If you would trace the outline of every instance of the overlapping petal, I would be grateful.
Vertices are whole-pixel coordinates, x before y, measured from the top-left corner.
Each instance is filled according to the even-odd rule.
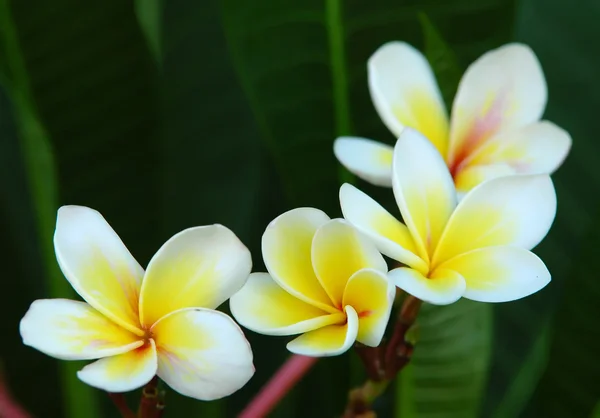
[[[387,187],[391,187],[391,175],[392,167],[393,147],[388,145],[365,138],[353,137],[340,137],[335,140],[334,145],[334,154],[341,164],[358,177],[375,185]]]
[[[452,109],[448,164],[453,174],[457,173],[464,165],[468,164],[471,155],[491,138],[502,131],[511,131],[539,120],[545,108],[547,97],[547,87],[540,64],[530,48],[521,44],[508,44],[484,54],[467,69],[459,85]]]
[[[252,351],[242,332],[232,319],[223,313],[209,309],[189,308],[174,312],[162,318],[151,328],[158,352],[158,376],[166,382],[170,387],[183,395],[202,400],[212,400],[227,396],[244,386],[254,374]]]
[[[350,184],[343,184],[340,189],[340,202],[343,216],[360,231],[370,238],[380,251],[387,256],[426,273],[427,269],[427,263],[417,255],[418,250],[408,228],[394,217],[370,197]]]
[[[490,180],[480,185],[467,194],[458,206],[450,219],[438,246],[432,263],[434,267],[456,256],[473,250],[490,246],[511,245],[527,249],[535,247],[546,235],[554,219],[556,211],[556,196],[553,184],[548,175],[516,175]]]
[[[266,273],[253,273],[241,290],[231,297],[230,304],[232,315],[244,327],[259,333],[269,335],[292,335],[307,332],[325,326],[344,322],[346,318],[344,313],[332,313],[326,312],[291,295],[283,289]]]
[[[288,350],[296,354],[315,357],[335,356],[344,353],[353,345],[357,338],[359,325],[358,316],[356,312],[352,306],[348,305],[344,307],[347,319],[346,324],[335,325],[331,325],[312,331],[305,333],[291,341],[287,345]]]
[[[446,153],[448,138],[448,119],[442,98],[433,73],[426,59],[418,50],[403,42],[391,42],[383,45],[372,55],[368,62],[368,79],[371,96],[376,109],[385,124],[395,137],[399,136],[405,126],[413,128],[423,133],[435,146],[442,155]]]
[[[499,247],[488,247],[472,251],[458,256],[442,264],[440,268],[447,269],[458,272],[464,279],[466,283],[466,290],[463,297],[482,302],[505,302],[520,299],[538,291],[548,284],[551,278],[548,270],[545,265],[536,255],[529,251],[518,247],[501,246]]]
[[[402,267],[393,270],[388,273],[388,277],[396,286],[410,294],[428,303],[439,305],[445,305],[453,303],[460,299],[463,295],[466,289],[465,279],[459,274],[454,271],[446,269],[437,269],[427,277],[413,269]]]
[[[342,311],[342,299],[349,279],[354,273],[364,268],[372,268],[378,271],[387,272],[387,265],[381,254],[370,241],[343,219],[334,219],[321,226],[315,233],[312,244],[312,261],[315,272],[319,281],[331,300],[333,305]]]
[[[65,360],[84,360],[93,359],[125,353],[143,345],[141,338],[109,320],[86,303],[63,299],[46,299],[34,301],[20,323],[20,333],[24,344],[32,347],[48,355]]]
[[[175,235],[162,246],[149,263],[142,287],[140,301],[140,320],[148,328],[164,315],[179,309],[190,307],[216,308],[242,287],[251,271],[252,261],[248,250],[232,231],[221,225],[212,225],[187,229]]]
[[[140,285],[144,272],[117,235],[99,212],[86,207],[76,206],[63,206],[58,211],[54,242],[57,259],[63,273],[67,279],[83,299],[108,318],[130,331],[143,336],[138,317],[138,300]]]
[[[262,238],[262,251],[265,264],[273,279],[289,293],[299,299],[328,312],[334,313],[338,310],[333,307],[329,298],[319,282],[313,269],[311,258],[312,241],[317,229],[330,220],[324,212],[313,208],[297,208],[281,214],[269,224]]]
[[[157,353],[154,341],[150,340],[143,346],[125,353],[110,357],[103,358],[86,366],[76,374],[82,381],[91,386],[110,392],[127,392],[138,388],[149,382],[155,375],[157,371]]]
[[[441,155],[422,134],[412,129],[406,128],[398,140],[394,150],[393,169],[393,191],[404,220],[416,242],[420,257],[429,261],[447,223],[457,204],[456,192],[452,178]]]
[[[494,163],[496,164],[475,165],[469,166],[465,169],[460,171],[455,177],[455,185],[460,199],[473,188],[485,181],[504,176],[517,174],[516,170],[508,164],[504,163]]]
[[[383,336],[388,323],[396,292],[395,286],[387,279],[385,274],[380,271],[373,269],[365,269],[357,271],[350,279],[345,289],[343,299],[343,306],[349,305],[356,311],[358,318],[358,332],[356,340],[364,345],[375,347],[379,345]]]

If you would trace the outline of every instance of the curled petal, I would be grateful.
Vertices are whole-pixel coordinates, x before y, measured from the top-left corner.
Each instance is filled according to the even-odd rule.
[[[110,357],[103,358],[86,366],[76,374],[80,380],[91,386],[110,392],[125,392],[133,390],[142,386],[149,382],[155,375],[157,371],[157,356],[155,344],[151,339],[143,346],[125,353]]]
[[[510,245],[528,249],[535,247],[546,235],[554,219],[556,212],[556,197],[554,187],[549,175],[515,175],[493,179],[479,185],[465,196],[452,216],[437,249],[432,263],[434,267],[458,255],[477,249],[492,246]]]
[[[273,279],[284,289],[293,296],[327,312],[336,313],[337,309],[333,307],[329,298],[316,277],[311,260],[311,250],[313,238],[318,228],[330,220],[324,212],[313,208],[297,208],[281,214],[269,224],[262,238],[262,251],[265,264]]]
[[[196,308],[189,308],[174,312],[162,318],[151,328],[158,351],[158,376],[162,379],[173,389],[183,395],[202,400],[214,400],[230,395],[246,384],[254,373],[253,358],[250,346],[241,330],[230,317],[218,311]]]
[[[329,296],[334,306],[342,310],[342,300],[347,283],[351,276],[361,269],[370,268],[383,272],[387,272],[387,264],[375,246],[346,221],[341,219],[334,219],[321,226],[314,235],[312,246],[312,261],[318,280]]]
[[[516,300],[530,295],[545,287],[551,280],[550,274],[544,263],[536,255],[529,251],[521,248],[505,246],[489,247],[472,251],[458,256],[442,264],[440,268],[453,270],[463,276],[466,282],[465,298],[483,302],[504,302]]]
[[[117,235],[99,212],[86,207],[76,206],[62,206],[58,212],[54,243],[57,259],[63,273],[72,286],[83,299],[108,318],[134,333],[143,335],[138,318],[138,300],[140,285],[144,272]]]
[[[339,355],[347,351],[354,343],[358,334],[358,317],[356,311],[351,306],[347,305],[345,309],[347,320],[346,324],[336,325],[331,325],[308,332],[296,338],[287,344],[288,350],[296,354],[314,357],[322,357]]]
[[[189,307],[197,307],[216,308],[242,287],[251,271],[252,261],[248,250],[232,231],[219,224],[187,229],[175,235],[163,245],[150,262],[143,282],[140,301],[140,317],[143,325],[150,326],[163,316],[176,310]]]
[[[345,218],[364,234],[369,237],[381,252],[388,257],[422,271],[427,272],[427,263],[417,255],[417,248],[408,228],[394,217],[370,197],[355,187],[346,183],[340,187],[340,202],[342,211]]]
[[[433,73],[425,57],[413,47],[403,42],[389,42],[380,47],[371,57],[368,62],[368,79],[371,96],[376,109],[385,124],[397,138],[405,127],[413,128],[423,133],[434,145],[442,155],[446,154],[448,138],[448,119],[443,101]]]
[[[345,321],[345,316],[342,312],[333,314],[324,311],[291,295],[283,289],[266,273],[252,273],[243,288],[230,299],[231,312],[236,321],[246,328],[259,333],[269,335],[292,335],[307,332],[328,325],[339,323]]]
[[[389,281],[384,273],[373,269],[364,269],[355,273],[349,280],[344,293],[343,304],[352,306],[358,315],[358,328],[357,341],[368,346],[375,347],[379,345],[381,341],[388,323],[396,292],[394,284]]]
[[[436,269],[430,277],[426,277],[417,271],[409,268],[402,267],[393,270],[389,272],[388,277],[396,286],[410,294],[426,302],[437,305],[445,305],[453,303],[460,299],[463,295],[466,288],[466,284],[464,278],[459,274],[453,271],[445,269]]]
[[[366,181],[378,186],[391,187],[391,173],[393,150],[391,146],[368,139],[355,137],[340,137],[335,140],[334,145],[334,153],[339,162],[351,172]]]
[[[25,344],[53,357],[65,360],[87,360],[116,355],[130,351],[143,345],[143,341],[136,335],[122,328],[105,317],[86,303],[63,299],[47,299],[34,301],[20,323],[20,333]]]

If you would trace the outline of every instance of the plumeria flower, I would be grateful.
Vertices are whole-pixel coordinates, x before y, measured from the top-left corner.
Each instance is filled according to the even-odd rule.
[[[570,150],[571,139],[568,133],[551,122],[540,120],[547,102],[547,87],[540,64],[530,48],[521,44],[508,44],[483,55],[468,68],[459,85],[449,120],[432,70],[424,56],[410,45],[400,42],[391,42],[380,47],[368,61],[368,79],[371,96],[376,109],[386,126],[397,138],[405,127],[411,127],[423,133],[444,157],[457,189],[461,196],[482,181],[511,174],[550,174],[560,166]],[[341,137],[334,142],[334,152],[340,162],[350,171],[373,185],[392,186],[392,147],[364,138]]]
[[[157,375],[176,391],[184,395],[203,400],[210,400],[227,396],[242,387],[254,373],[251,349],[241,330],[230,317],[214,309],[242,286],[251,271],[251,257],[249,251],[230,230],[220,225],[204,226],[187,229],[170,238],[152,258],[145,273],[100,213],[86,207],[66,206],[59,209],[54,241],[57,260],[66,278],[85,302],[62,299],[35,300],[19,325],[23,343],[53,357],[66,360],[97,360],[78,371],[78,377],[87,384],[111,392],[126,392],[144,385]]]
[[[370,241],[344,220],[340,219],[331,220],[323,211],[311,208],[298,208],[282,214],[269,224],[262,238],[262,251],[265,264],[269,273],[253,273],[241,290],[230,299],[231,313],[239,323],[249,329],[262,334],[273,335],[301,335],[288,343],[287,348],[294,353],[313,357],[338,355],[346,351],[357,341],[369,346],[379,345],[388,322],[396,288],[386,278],[387,266],[385,260]]]
[[[487,181],[477,186],[458,203],[454,184],[450,173],[441,155],[425,137],[410,127],[402,132],[394,150],[392,173],[394,195],[405,224],[399,221],[366,194],[349,184],[342,185],[340,192],[341,207],[345,218],[372,239],[382,253],[404,265],[389,272],[388,277],[400,288],[420,299],[433,304],[450,304],[462,297],[483,302],[501,302],[515,300],[529,295],[543,288],[550,280],[550,274],[542,261],[530,251],[545,237],[554,219],[556,211],[556,196],[552,182],[548,174],[506,176]]]

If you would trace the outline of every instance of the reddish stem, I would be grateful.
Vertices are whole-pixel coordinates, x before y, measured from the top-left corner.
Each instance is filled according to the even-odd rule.
[[[296,355],[292,355],[272,377],[256,396],[241,413],[237,418],[261,418],[266,416],[291,389],[311,368],[317,362],[318,358]]]
[[[155,376],[143,389],[138,411],[138,418],[159,418],[162,414],[164,407],[164,400],[162,400],[158,389],[158,377]]]
[[[9,392],[8,388],[3,380],[0,377],[0,417],[11,418],[30,418],[30,415],[17,403],[13,399]]]
[[[121,393],[113,393],[109,392],[108,395],[120,413],[123,418],[136,418],[136,416],[132,410],[129,407],[123,394]]]

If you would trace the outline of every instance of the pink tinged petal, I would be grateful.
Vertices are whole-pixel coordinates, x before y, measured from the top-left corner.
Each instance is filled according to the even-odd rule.
[[[456,192],[452,178],[442,157],[426,138],[416,131],[411,129],[406,129],[400,136],[394,150],[393,173],[393,191],[402,216],[416,243],[421,258],[429,261],[447,223],[457,204]]]
[[[58,211],[57,223],[54,238],[55,250],[58,262],[64,275],[81,297],[93,307],[107,317],[130,331],[142,336],[143,332],[140,328],[138,317],[138,302],[140,285],[144,272],[117,235],[99,212],[86,207],[76,206],[63,206]]]
[[[265,264],[270,275],[282,288],[295,297],[320,309],[332,313],[337,313],[338,309],[333,306],[329,298],[316,277],[311,260],[311,250],[313,238],[318,228],[330,220],[324,212],[313,208],[297,208],[284,213],[276,218],[268,225],[262,239],[262,251]]]
[[[356,311],[358,318],[358,328],[357,341],[368,346],[375,347],[379,345],[385,332],[388,323],[396,292],[394,284],[389,281],[383,272],[372,269],[364,269],[355,273],[349,280],[344,293],[343,306],[351,306]]]
[[[556,213],[556,196],[553,184],[548,175],[516,175],[490,180],[481,184],[468,193],[460,203],[452,216],[436,251],[432,265],[435,267],[456,256],[477,249],[493,246],[510,245],[528,249],[535,247],[548,233]]]
[[[551,276],[543,261],[530,251],[516,247],[502,246],[500,247],[489,247],[469,252],[458,256],[444,263],[439,267],[459,272],[464,278],[467,286],[464,297],[470,299],[483,302],[506,302],[516,300],[530,295],[542,289],[550,282]]]
[[[241,288],[250,274],[252,263],[250,252],[231,230],[221,225],[215,225],[190,228],[175,235],[163,245],[150,262],[143,282],[140,301],[140,315],[142,324],[149,327],[166,314],[182,308],[197,307],[216,308]]]
[[[287,344],[288,350],[296,354],[314,357],[323,357],[340,355],[347,351],[355,342],[358,334],[359,322],[357,313],[352,306],[346,305],[345,310],[347,318],[347,323],[340,325],[331,325],[308,332],[298,337]]]
[[[130,351],[143,345],[143,341],[136,335],[122,328],[85,303],[64,299],[47,299],[34,301],[20,323],[20,333],[24,344],[32,347],[50,356],[65,360],[87,360],[116,355]]]
[[[449,166],[453,174],[458,173],[469,160],[471,155],[490,138],[499,133],[521,127],[539,120],[544,110],[547,99],[547,88],[543,73],[539,62],[531,49],[523,44],[508,44],[485,54],[473,63],[467,70],[461,81],[453,104],[451,122],[449,158]]]
[[[123,354],[118,355],[101,359],[84,367],[77,375],[83,382],[91,386],[110,392],[125,392],[133,390],[145,385],[154,377],[157,371],[157,353],[154,341],[150,340],[143,346]]]
[[[445,269],[437,269],[427,278],[417,271],[409,268],[402,267],[393,270],[389,272],[388,277],[396,286],[410,294],[426,302],[437,305],[445,305],[453,303],[460,299],[464,294],[466,287],[465,279],[459,274],[453,271]]]
[[[417,248],[408,228],[395,218],[373,199],[355,187],[346,183],[340,187],[340,202],[343,216],[360,231],[370,238],[381,253],[395,260],[424,272],[428,269],[427,263],[417,255]]]
[[[448,138],[448,119],[443,101],[433,73],[426,58],[417,50],[408,44],[401,42],[389,42],[380,47],[370,58],[368,62],[368,78],[371,97],[377,111],[385,124],[395,137],[399,136],[405,126],[413,128],[423,133],[434,145],[442,155],[446,154]]]
[[[341,312],[331,314],[292,296],[283,289],[266,273],[253,273],[241,290],[231,297],[230,302],[231,313],[238,323],[247,328],[258,333],[269,335],[292,335],[307,332],[327,325],[343,323],[346,319],[346,315]]]
[[[152,328],[158,351],[158,376],[162,379],[174,390],[183,395],[202,400],[214,400],[230,395],[245,385],[254,374],[253,358],[250,346],[241,330],[230,317],[220,312],[208,309],[190,308],[174,312],[159,320]]]
[[[470,164],[509,164],[517,173],[528,174],[551,174],[560,166],[570,151],[572,140],[570,135],[563,129],[548,121],[533,123],[522,128],[510,131],[503,131],[489,140],[473,155]]]
[[[516,170],[508,164],[502,163],[498,163],[496,164],[476,165],[472,165],[461,171],[455,176],[455,185],[459,196],[463,196],[473,188],[485,181],[504,176],[517,174]]]
[[[361,269],[370,268],[383,272],[387,272],[387,264],[375,246],[356,229],[343,219],[334,219],[323,225],[316,231],[312,244],[312,262],[318,279],[333,303],[339,310],[343,310],[342,300],[347,283],[351,276]]]
[[[339,162],[352,173],[356,175],[360,178],[374,185],[386,187],[391,187],[391,172],[393,152],[393,147],[369,139],[354,137],[340,137],[335,140],[334,145],[334,153]]]

